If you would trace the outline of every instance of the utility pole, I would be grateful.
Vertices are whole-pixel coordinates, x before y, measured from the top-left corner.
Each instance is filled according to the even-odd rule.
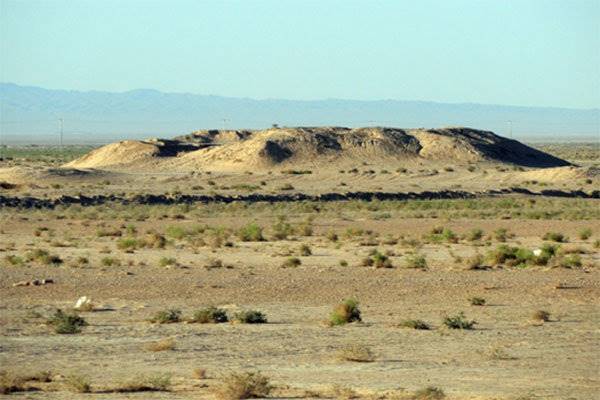
[[[59,144],[61,151],[63,148],[63,133],[64,123],[63,118],[59,118],[60,128],[60,137]]]
[[[226,130],[226,123],[228,120],[229,119],[223,118],[222,117],[223,125],[223,130]]]
[[[512,120],[508,120],[507,122],[509,126],[509,133],[511,140],[513,137]]]

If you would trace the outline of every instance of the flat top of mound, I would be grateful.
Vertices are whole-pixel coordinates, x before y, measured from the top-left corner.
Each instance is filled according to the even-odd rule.
[[[168,170],[220,169],[225,170],[286,167],[308,165],[322,165],[330,167],[336,164],[363,163],[384,164],[390,160],[410,162],[425,160],[442,163],[459,164],[486,161],[506,163],[530,167],[557,167],[571,165],[565,161],[525,145],[515,140],[504,138],[491,132],[461,127],[453,127],[438,129],[406,129],[382,127],[348,128],[342,127],[286,127],[254,131],[246,130],[212,130],[198,131],[169,140],[125,141],[109,144],[65,165],[72,168],[161,168]]]

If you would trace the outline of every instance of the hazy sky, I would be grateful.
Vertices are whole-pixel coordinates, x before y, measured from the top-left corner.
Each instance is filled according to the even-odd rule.
[[[443,0],[437,1],[307,1],[175,1],[116,1],[0,0],[0,81],[59,89],[121,91],[139,88],[241,97],[307,99],[325,98],[422,100],[588,108],[600,106],[600,0],[476,1]]]

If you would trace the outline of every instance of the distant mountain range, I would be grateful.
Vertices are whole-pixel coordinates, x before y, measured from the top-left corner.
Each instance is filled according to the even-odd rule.
[[[364,101],[333,99],[303,101],[274,99],[261,100],[181,93],[167,93],[145,89],[116,93],[109,92],[53,90],[0,82],[0,142],[5,143],[58,143],[61,119],[63,120],[64,143],[104,143],[124,138],[169,137],[184,134],[200,129],[266,128],[274,124],[282,126],[389,126],[407,128],[427,127],[464,126],[493,131],[504,136],[510,136],[511,126],[514,138],[524,140],[548,139],[561,140],[589,139],[598,140],[600,133],[600,109],[574,109],[543,107],[527,107],[465,103],[445,103],[391,100]]]

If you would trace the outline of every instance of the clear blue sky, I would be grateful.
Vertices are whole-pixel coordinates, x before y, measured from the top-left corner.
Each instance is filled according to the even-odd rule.
[[[0,81],[58,89],[124,91],[139,88],[152,88],[165,91],[259,98],[315,99],[322,98],[430,100],[444,102],[462,102],[586,108],[600,107],[600,0],[524,1],[515,0],[363,1],[287,1],[283,0],[263,1],[126,1],[122,0],[66,1],[0,0],[1,68]]]

